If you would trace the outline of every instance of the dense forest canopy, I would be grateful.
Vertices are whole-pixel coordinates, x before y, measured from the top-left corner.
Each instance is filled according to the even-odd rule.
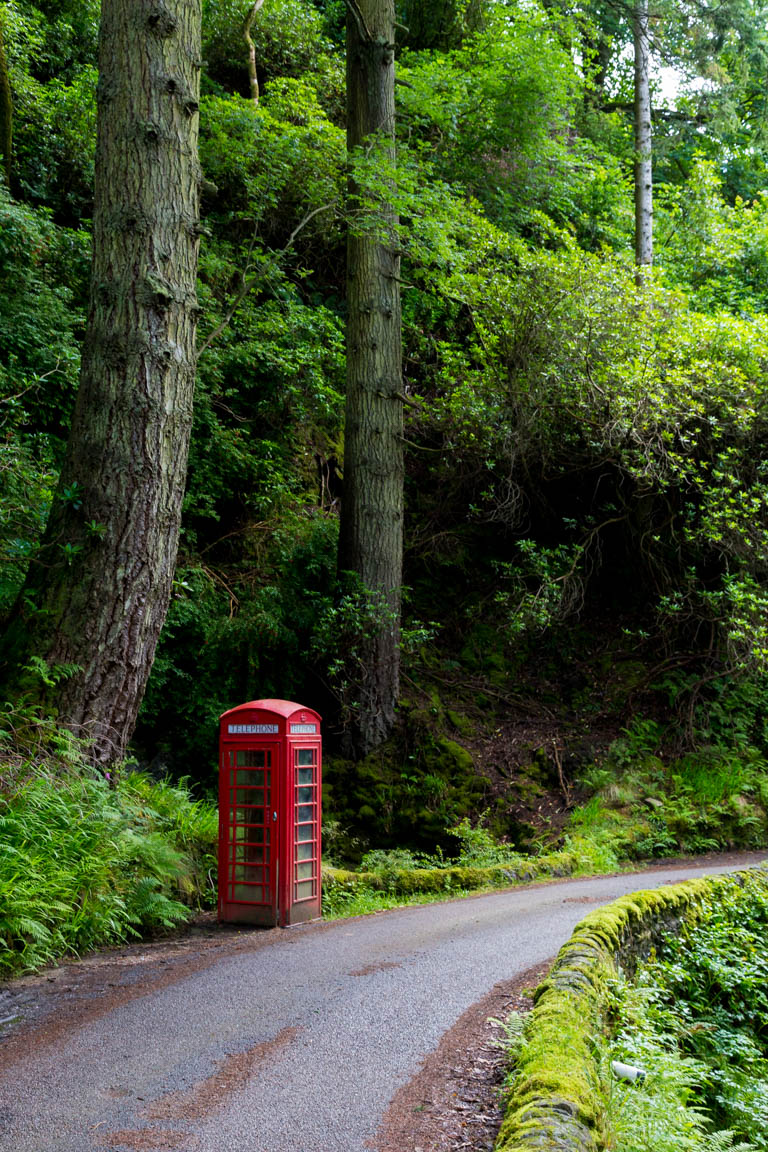
[[[381,219],[372,206],[385,200],[397,239],[402,308],[405,495],[400,746],[437,826],[442,818],[438,736],[423,736],[444,705],[433,694],[474,701],[491,721],[502,700],[545,700],[572,773],[588,757],[589,731],[645,730],[650,750],[721,746],[763,755],[768,647],[768,395],[767,6],[760,0],[654,3],[650,12],[655,252],[653,277],[638,285],[634,269],[632,6],[617,0],[404,0],[397,6],[395,180],[377,145],[346,151],[344,4],[339,0],[265,0],[249,24],[260,97],[254,101],[244,23],[252,6],[244,0],[204,0],[200,111],[203,226],[199,266],[198,367],[187,487],[173,597],[136,731],[135,755],[204,782],[213,773],[216,717],[241,699],[276,696],[306,701],[326,715],[331,746],[351,723],[369,635],[383,609],[366,587],[338,583],[338,516],[343,485],[347,234],[380,235]],[[0,610],[9,618],[30,565],[36,565],[73,413],[87,305],[92,218],[99,6],[95,0],[4,0],[0,5],[0,139],[7,175],[0,188]],[[31,663],[38,698],[68,672]],[[62,538],[56,561],[77,572],[76,547]],[[344,818],[369,818],[350,800]],[[346,195],[350,169],[360,197]]]

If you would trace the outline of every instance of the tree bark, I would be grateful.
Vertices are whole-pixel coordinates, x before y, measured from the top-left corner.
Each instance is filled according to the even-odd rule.
[[[370,630],[358,655],[362,673],[357,677],[347,741],[350,751],[360,757],[387,738],[393,727],[399,688],[399,631],[403,517],[403,430],[400,277],[396,211],[386,199],[360,188],[352,175],[348,186],[352,217],[360,204],[378,221],[375,229],[350,225],[347,248],[347,381],[343,494],[339,554],[339,571],[354,573],[365,590],[379,599],[381,622]],[[347,141],[350,154],[363,147],[375,149],[394,188],[395,177],[394,34],[394,0],[349,0],[347,23]]]
[[[634,133],[635,155],[634,181],[635,193],[635,260],[640,280],[653,263],[653,194],[652,171],[652,114],[650,92],[650,54],[648,28],[649,24],[648,0],[636,0],[633,21],[634,55]]]
[[[24,684],[23,666],[35,655],[50,666],[79,665],[80,671],[56,684],[53,701],[61,721],[77,733],[91,737],[93,762],[106,765],[123,757],[135,723],[169,601],[177,549],[191,419],[195,369],[196,275],[199,234],[199,167],[197,154],[201,19],[201,0],[103,0],[100,40],[93,252],[90,304],[79,391],[63,469],[38,560],[31,568],[6,640],[6,682],[18,691]]]
[[[260,94],[256,62],[256,54],[255,45],[251,36],[251,29],[256,15],[263,5],[264,0],[256,0],[251,6],[243,22],[243,34],[248,51],[248,68],[251,97],[255,105],[259,105]]]
[[[4,26],[0,17],[0,156],[2,160],[2,167],[8,186],[10,189],[12,166],[13,108],[13,101],[4,40]]]

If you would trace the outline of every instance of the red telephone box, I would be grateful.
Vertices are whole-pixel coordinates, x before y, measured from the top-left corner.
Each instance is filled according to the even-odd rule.
[[[219,921],[284,927],[321,916],[321,755],[320,716],[314,710],[283,700],[255,700],[223,713],[220,723],[219,844]]]

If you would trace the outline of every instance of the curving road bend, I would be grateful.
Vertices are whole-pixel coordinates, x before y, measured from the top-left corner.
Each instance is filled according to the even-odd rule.
[[[220,933],[176,956],[124,948],[36,979],[75,981],[87,970],[91,977],[71,1004],[63,986],[55,1011],[0,1038],[0,1151],[5,1152],[86,1152],[155,1149],[189,1152],[370,1152],[389,1102],[459,1017],[500,981],[506,981],[553,956],[587,910],[627,893],[701,875],[734,870],[763,858],[753,853],[624,875],[551,883],[434,905],[400,909],[363,918],[280,930]],[[14,997],[14,984],[6,987],[3,1017]]]

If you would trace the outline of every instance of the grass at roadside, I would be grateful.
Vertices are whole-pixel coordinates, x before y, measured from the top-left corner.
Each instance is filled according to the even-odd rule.
[[[113,782],[80,766],[53,774],[47,764],[39,763],[35,774],[0,795],[0,978],[34,970],[56,960],[158,930],[168,930],[187,920],[195,909],[215,902],[215,850],[217,839],[217,814],[214,805],[194,800],[185,786],[156,782],[142,774],[127,774]]]
[[[591,843],[578,835],[568,839],[562,850],[532,855],[515,852],[510,846],[498,843],[480,823],[474,827],[465,819],[452,831],[459,844],[456,859],[446,860],[441,854],[430,856],[401,849],[372,851],[364,855],[360,872],[325,865],[323,869],[323,915],[329,918],[347,917],[409,904],[419,904],[543,880],[618,871],[622,868],[621,858],[604,845]]]

